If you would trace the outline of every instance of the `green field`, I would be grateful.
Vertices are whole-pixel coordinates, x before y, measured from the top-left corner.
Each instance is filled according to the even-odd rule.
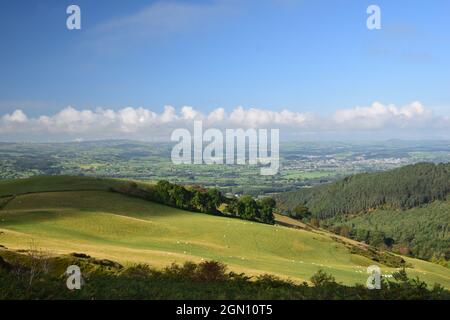
[[[219,188],[223,193],[248,194],[255,196],[292,191],[302,188],[335,181],[351,174],[384,171],[410,164],[424,161],[437,163],[448,161],[450,153],[448,141],[418,141],[328,142],[320,142],[280,141],[280,173],[273,177],[259,175],[259,165],[204,165],[191,164],[175,165],[169,160],[174,143],[156,143],[127,140],[105,140],[97,141],[58,143],[0,143],[0,179],[18,179],[43,175],[55,176],[64,175],[132,179],[147,182],[154,182],[163,179],[176,184],[197,184],[202,186]]]
[[[189,212],[106,191],[110,185],[120,181],[66,177],[44,178],[0,182],[0,196],[13,195],[0,211],[0,244],[10,249],[25,249],[36,246],[55,254],[82,252],[98,258],[106,258],[126,264],[144,262],[156,267],[165,267],[173,262],[215,260],[226,263],[231,270],[255,275],[269,273],[297,280],[308,280],[319,268],[332,273],[337,280],[347,284],[366,283],[366,267],[376,263],[364,257],[352,254],[342,243],[334,241],[331,234],[321,231],[310,231],[285,227],[277,225],[273,226],[236,219]],[[417,276],[430,283],[437,282],[450,289],[450,269],[431,263],[415,259],[405,258],[413,266],[406,271],[412,276]],[[381,266],[384,275],[392,273],[395,269]]]
[[[336,173],[324,171],[306,171],[308,172],[300,171],[291,171],[293,172],[288,172],[284,174],[281,176],[285,179],[297,179],[302,180],[319,178],[332,176],[337,174]]]

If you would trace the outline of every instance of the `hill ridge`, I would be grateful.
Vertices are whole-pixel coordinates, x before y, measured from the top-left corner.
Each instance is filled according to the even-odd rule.
[[[307,206],[313,216],[321,219],[328,218],[342,214],[357,214],[385,206],[393,208],[404,209],[412,208],[438,200],[445,200],[450,191],[450,163],[435,164],[431,163],[419,163],[384,172],[374,173],[363,173],[350,176],[338,181],[309,188],[305,188],[281,194],[275,196],[279,208],[283,211],[287,212],[299,204]]]

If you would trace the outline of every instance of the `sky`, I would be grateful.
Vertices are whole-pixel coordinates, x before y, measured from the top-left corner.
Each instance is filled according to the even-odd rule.
[[[288,132],[311,136],[335,137],[337,132],[343,137],[358,135],[391,138],[450,138],[450,2],[446,0],[427,1],[421,0],[372,1],[358,0],[270,0],[162,1],[50,0],[46,1],[0,0],[0,140],[57,140],[115,138],[148,138],[158,133],[162,138],[171,136],[168,130],[196,119],[205,120],[210,126],[279,127]],[[66,7],[76,3],[81,9],[81,30],[68,30],[66,26]],[[381,30],[369,30],[366,25],[368,5],[377,4],[381,10]]]

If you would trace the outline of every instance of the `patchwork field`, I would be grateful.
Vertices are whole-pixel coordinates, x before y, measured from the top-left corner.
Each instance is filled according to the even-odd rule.
[[[0,183],[0,195],[4,197],[3,207],[0,211],[0,244],[10,249],[28,249],[32,246],[57,254],[80,252],[99,258],[106,258],[125,264],[143,262],[156,267],[163,267],[175,262],[209,260],[213,259],[226,263],[231,270],[255,275],[265,273],[270,273],[300,281],[307,280],[319,269],[332,273],[337,280],[347,284],[366,283],[366,266],[378,263],[358,255],[351,254],[344,244],[334,240],[331,234],[321,231],[296,229],[277,225],[273,226],[235,219],[185,211],[107,191],[109,184],[121,182],[95,179],[57,177],[53,178],[34,178],[30,180],[6,181]],[[450,273],[448,269],[435,264],[415,259],[404,258],[412,266],[407,271],[412,276],[417,276],[430,283],[437,282],[450,289]],[[391,274],[395,269],[381,266],[383,274]]]

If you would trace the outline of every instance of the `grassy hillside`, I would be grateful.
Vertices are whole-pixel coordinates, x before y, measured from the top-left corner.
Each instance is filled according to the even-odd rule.
[[[352,253],[351,247],[357,246],[355,242],[338,239],[333,235],[325,232],[267,225],[237,219],[213,216],[185,211],[107,191],[111,181],[104,180],[66,177],[44,177],[27,180],[0,182],[0,195],[16,194],[0,211],[0,244],[11,249],[26,249],[33,245],[56,254],[80,252],[99,258],[106,258],[126,264],[138,262],[144,262],[156,267],[165,267],[173,262],[217,260],[227,264],[231,270],[253,275],[269,273],[298,280],[307,280],[320,268],[334,275],[337,280],[347,284],[363,283],[367,280],[366,267],[377,263],[362,255]],[[448,268],[420,260],[405,258],[410,267],[407,272],[412,276],[417,276],[430,283],[437,282],[450,288],[450,273]],[[382,271],[388,275],[397,269],[381,265]]]
[[[123,184],[120,180],[110,179],[103,179],[90,177],[72,176],[37,176],[25,179],[13,179],[0,181],[0,197],[4,197],[12,195],[24,194],[29,193],[51,191],[61,191],[84,190],[94,190],[105,191],[112,187],[117,187]]]

